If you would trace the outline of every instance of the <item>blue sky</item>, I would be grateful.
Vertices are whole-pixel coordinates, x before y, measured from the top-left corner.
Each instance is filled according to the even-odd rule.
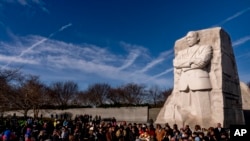
[[[225,29],[231,36],[241,81],[246,82],[250,81],[250,69],[249,65],[250,61],[250,0],[244,0],[239,1],[217,0],[204,1],[192,0],[185,1],[179,0],[174,1],[172,0],[0,0],[0,65],[1,69],[9,69],[21,67],[21,71],[27,74],[31,74],[40,76],[41,80],[48,84],[57,81],[64,81],[71,80],[77,82],[82,89],[86,88],[88,85],[96,83],[107,83],[113,86],[117,86],[131,82],[152,86],[157,85],[163,88],[168,88],[173,86],[173,75],[172,68],[173,50],[174,42],[185,35],[189,30],[197,30],[219,26]]]

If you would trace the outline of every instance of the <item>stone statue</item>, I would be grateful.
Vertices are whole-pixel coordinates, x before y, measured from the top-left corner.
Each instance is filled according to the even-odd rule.
[[[198,90],[211,90],[211,84],[207,68],[206,68],[209,63],[210,63],[212,56],[212,47],[208,45],[198,45],[199,40],[199,36],[197,32],[190,31],[185,37],[189,48],[179,51],[173,61],[174,68],[176,69],[176,73],[180,73],[179,85],[179,87],[178,85],[180,91],[188,91],[190,90],[194,92]]]
[[[206,128],[217,125],[218,122],[225,126],[229,127],[230,124],[240,124],[244,123],[244,119],[242,109],[242,103],[237,68],[231,44],[230,38],[224,30],[220,28],[212,28],[196,31],[188,32],[186,36],[176,41],[174,49],[175,49],[175,57],[173,61],[174,71],[174,88],[172,93],[165,103],[158,116],[155,123],[166,124],[164,123],[177,124],[181,127],[188,125],[193,128],[197,124]]]

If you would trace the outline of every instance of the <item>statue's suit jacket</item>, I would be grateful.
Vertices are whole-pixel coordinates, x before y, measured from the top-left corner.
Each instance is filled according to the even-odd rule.
[[[211,84],[207,68],[207,66],[210,62],[212,57],[212,47],[207,45],[201,45],[203,46],[197,45],[193,45],[195,46],[179,51],[177,54],[173,62],[175,69],[180,70],[180,75],[178,87],[180,91],[184,91],[188,89],[193,90],[204,90],[211,89]]]

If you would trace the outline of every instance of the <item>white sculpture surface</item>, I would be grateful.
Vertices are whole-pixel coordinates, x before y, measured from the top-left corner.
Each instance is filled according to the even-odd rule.
[[[214,126],[218,123],[222,123],[222,125],[227,126],[234,123],[240,124],[244,123],[244,119],[242,109],[242,103],[237,70],[230,39],[227,33],[222,28],[212,28],[208,29],[188,32],[186,36],[176,41],[175,46],[175,57],[173,61],[174,71],[174,88],[172,94],[165,103],[158,116],[155,122],[160,123],[178,124],[180,126],[189,125],[193,128],[197,123],[203,127],[207,127]]]
[[[212,47],[208,45],[198,45],[199,40],[199,36],[197,32],[189,32],[185,38],[189,46],[189,48],[179,51],[178,51],[176,56],[174,60],[173,61],[174,68],[176,69],[176,74],[177,72],[179,76],[180,74],[178,89],[179,87],[179,91],[189,91],[194,92],[200,90],[208,90],[212,88],[207,68],[206,68],[209,63],[210,63],[212,56]]]

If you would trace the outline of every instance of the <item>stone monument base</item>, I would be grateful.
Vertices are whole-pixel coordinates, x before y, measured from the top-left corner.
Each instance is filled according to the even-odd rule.
[[[205,90],[205,92],[201,94],[201,92],[197,93],[196,92],[186,93],[172,93],[171,95],[165,103],[163,107],[159,113],[155,122],[156,123],[163,124],[167,123],[170,125],[176,124],[180,127],[185,127],[183,126],[188,125],[193,128],[196,124],[200,125],[205,128],[212,127],[217,125],[217,123],[223,123],[223,116],[221,116],[221,113],[223,113],[223,107],[218,107],[221,105],[217,105],[217,107],[214,107],[211,103],[210,99],[212,98],[211,94],[215,95],[216,96],[212,99],[217,99],[212,103],[216,104],[217,101],[217,103],[221,103],[218,92],[210,91],[212,92],[206,92]]]

